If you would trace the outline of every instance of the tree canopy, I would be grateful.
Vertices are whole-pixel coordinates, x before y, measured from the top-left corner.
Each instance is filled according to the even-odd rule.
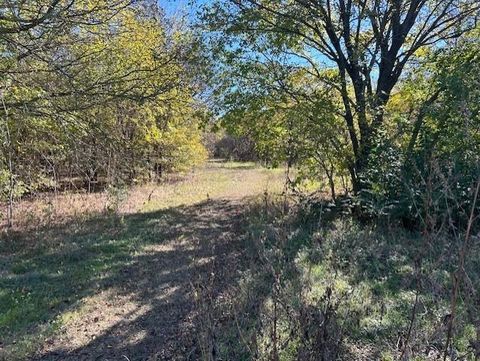
[[[202,85],[199,75],[188,71],[201,56],[195,34],[179,20],[167,18],[156,2],[110,1],[74,1],[38,0],[13,2],[6,1],[1,4],[0,37],[2,56],[0,60],[2,141],[1,177],[3,197],[9,199],[39,190],[86,187],[91,190],[104,184],[125,184],[161,176],[162,172],[185,169],[205,159],[206,155],[198,125],[206,110],[196,99]]]
[[[310,82],[329,89],[331,94],[338,98],[338,113],[343,119],[343,127],[348,133],[351,153],[348,166],[353,187],[356,192],[364,189],[367,183],[364,176],[377,137],[385,122],[385,110],[395,88],[403,79],[411,64],[418,62],[420,54],[427,49],[446,49],[475,26],[479,5],[472,1],[376,0],[353,1],[349,0],[305,1],[259,1],[255,0],[237,1],[218,1],[204,12],[204,19],[209,25],[209,29],[218,34],[219,48],[225,58],[225,63],[236,74],[235,83],[251,80],[249,90],[239,89],[253,96],[274,86],[284,88],[285,93],[300,95],[303,91],[284,80],[294,69],[301,69],[312,77]],[[229,86],[235,93],[238,87]]]

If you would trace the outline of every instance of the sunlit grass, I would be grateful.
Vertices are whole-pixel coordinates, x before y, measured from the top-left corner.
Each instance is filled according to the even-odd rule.
[[[95,297],[98,287],[104,279],[116,274],[151,244],[158,244],[165,236],[168,225],[160,227],[162,217],[175,218],[175,207],[194,205],[209,199],[239,199],[257,196],[266,192],[273,193],[281,191],[283,186],[283,170],[265,169],[253,163],[212,162],[175,180],[162,183],[135,186],[128,190],[127,196],[120,204],[117,214],[107,213],[103,208],[107,197],[105,193],[85,195],[60,195],[56,198],[48,200],[28,201],[28,208],[33,211],[24,217],[36,220],[34,228],[26,227],[24,231],[17,225],[15,236],[8,235],[0,241],[0,342],[0,360],[22,360],[32,353],[50,336],[58,331],[62,325],[82,317],[86,311],[81,301],[90,297]],[[45,222],[44,216],[45,202],[49,202],[49,221]]]
[[[152,189],[148,187],[133,191],[138,192],[151,194],[150,201],[145,202],[142,209],[144,211],[149,211],[157,209],[163,209],[183,205],[189,205],[204,201],[211,199],[223,199],[221,198],[237,199],[262,194],[266,191],[269,193],[278,193],[282,191],[284,184],[284,173],[282,169],[269,169],[260,167],[254,163],[224,162],[210,162],[206,167],[198,169],[189,175],[183,180]]]

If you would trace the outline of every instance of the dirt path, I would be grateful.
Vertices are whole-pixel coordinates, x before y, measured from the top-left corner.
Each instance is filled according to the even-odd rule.
[[[83,223],[63,223],[36,234],[27,229],[16,243],[16,249],[7,256],[3,271],[7,276],[0,288],[15,291],[9,311],[15,318],[5,325],[11,329],[0,342],[0,359],[31,360],[197,360],[209,334],[209,322],[220,323],[222,318],[228,318],[228,306],[244,270],[248,267],[245,244],[246,234],[246,201],[249,197],[262,195],[265,191],[276,192],[282,188],[283,175],[281,170],[268,170],[252,164],[230,163],[210,163],[185,181],[157,186],[132,189],[123,217],[112,224],[112,219],[101,215]],[[104,201],[92,196],[83,203],[95,205]],[[64,214],[65,199],[58,198],[58,207]],[[210,320],[210,308],[215,308],[215,320]],[[29,292],[29,298],[24,298],[25,292]]]
[[[83,301],[82,317],[70,321],[63,327],[58,336],[46,341],[44,346],[37,354],[36,360],[175,360],[194,359],[197,353],[195,325],[196,319],[196,308],[195,293],[201,292],[200,287],[210,287],[212,296],[217,298],[228,291],[242,267],[242,202],[230,200],[214,200],[195,205],[177,208],[173,211],[163,211],[130,217],[126,222],[137,230],[151,226],[162,238],[155,244],[151,244],[126,263],[120,273],[99,281],[96,294]]]
[[[0,240],[0,360],[131,360],[198,360],[203,346],[207,347],[211,323],[221,332],[233,324],[229,311],[244,270],[250,269],[246,243],[248,239],[246,205],[251,197],[262,196],[266,190],[272,194],[283,189],[283,170],[268,170],[252,164],[213,162],[180,182],[141,186],[131,189],[119,216],[110,216],[100,210],[106,199],[104,194],[94,194],[83,197],[61,195],[49,203],[53,211],[48,224],[43,224],[43,200],[27,203],[34,212],[21,211],[25,219],[13,240]],[[20,228],[31,219],[40,220],[39,226]],[[83,209],[95,211],[91,216],[85,218]],[[214,320],[208,313],[215,308]],[[238,336],[232,336],[232,342],[238,343]]]

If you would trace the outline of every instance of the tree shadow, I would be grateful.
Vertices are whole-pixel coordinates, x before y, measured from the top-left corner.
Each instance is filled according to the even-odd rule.
[[[339,305],[338,316],[343,324],[347,325],[344,330],[345,344],[353,347],[342,350],[345,360],[380,359],[382,353],[394,355],[402,351],[403,343],[408,338],[409,345],[420,353],[426,351],[428,342],[445,336],[434,331],[441,329],[443,317],[450,301],[450,281],[448,277],[456,254],[448,238],[438,236],[431,245],[420,233],[404,228],[397,224],[384,224],[380,222],[366,222],[348,215],[344,217],[342,211],[334,208],[324,217],[325,204],[309,213],[308,217],[322,220],[318,235],[304,238],[316,240],[307,244],[306,265],[314,269],[312,278],[321,292],[328,286],[329,292],[337,293],[340,300]],[[415,313],[414,326],[417,332],[415,336],[408,336],[413,311]]]
[[[99,217],[88,221],[80,226],[74,223],[41,231],[37,234],[16,234],[14,243],[11,239],[1,249],[6,265],[0,269],[4,276],[0,281],[0,289],[12,291],[0,293],[0,309],[10,320],[1,324],[0,333],[6,335],[4,344],[36,334],[47,323],[54,323],[67,312],[74,312],[80,306],[87,307],[87,313],[69,323],[67,327],[45,342],[32,360],[118,360],[194,359],[199,353],[197,323],[202,321],[199,317],[195,294],[208,283],[208,294],[215,304],[225,302],[222,297],[235,287],[248,263],[245,244],[244,211],[241,203],[227,200],[214,200],[190,206],[183,206],[155,212],[127,215],[123,218]],[[38,244],[46,241],[46,246],[28,245],[34,238]]]
[[[133,214],[122,217],[99,217],[80,224],[72,223],[42,230],[36,234],[16,234],[14,242],[4,243],[0,251],[6,266],[0,266],[0,289],[13,292],[0,292],[0,320],[0,333],[5,344],[22,337],[37,334],[44,325],[52,323],[79,308],[85,310],[52,337],[36,343],[41,346],[32,360],[197,360],[203,352],[216,352],[229,359],[252,359],[247,345],[258,332],[263,301],[271,295],[273,280],[252,252],[251,238],[255,236],[249,226],[249,217],[257,217],[265,212],[262,205],[247,210],[240,201],[213,200],[190,206],[182,206],[154,212]],[[335,223],[342,214],[332,211],[326,215],[313,212],[299,216],[288,233],[293,235],[278,253],[283,262],[294,265],[299,250],[318,248],[319,260],[312,259],[312,265],[325,263],[326,271],[340,272],[348,276],[346,280],[355,291],[368,287],[368,303],[365,307],[348,303],[344,307],[356,306],[360,318],[378,320],[373,327],[359,323],[348,336],[359,344],[377,343],[398,337],[411,311],[411,300],[396,301],[400,296],[413,295],[412,261],[421,245],[411,234],[389,236],[383,229],[367,228],[363,231],[347,222],[345,229],[336,229]],[[259,218],[258,233],[264,234],[267,247],[277,247],[278,235],[271,228],[275,216]],[[320,216],[326,237],[316,246],[314,234],[318,231]],[[383,305],[387,298],[394,306],[384,316]],[[356,323],[347,309],[345,321]],[[293,271],[291,285],[301,281]],[[324,255],[335,254],[334,264]],[[370,355],[372,359],[380,347],[376,347]],[[222,346],[225,350],[215,350],[215,345]]]

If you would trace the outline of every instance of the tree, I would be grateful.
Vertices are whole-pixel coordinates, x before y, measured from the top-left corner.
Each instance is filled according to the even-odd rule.
[[[221,119],[222,124],[230,133],[248,137],[254,141],[255,147],[261,158],[271,165],[285,164],[289,167],[297,167],[296,177],[299,182],[312,179],[321,180],[326,178],[333,198],[336,199],[335,179],[344,176],[351,154],[348,144],[348,134],[341,128],[342,120],[338,114],[340,98],[332,95],[332,87],[319,84],[313,76],[304,70],[293,70],[288,74],[277,74],[276,80],[272,79],[259,67],[251,67],[252,71],[241,71],[242,78],[235,90],[229,93],[222,103],[224,110]],[[256,92],[258,81],[269,79],[268,91]],[[332,76],[324,72],[324,78]]]
[[[454,39],[473,27],[480,5],[470,0],[358,0],[284,0],[231,0],[218,2],[206,10],[204,17],[209,23],[211,30],[218,31],[225,37],[229,37],[222,50],[231,54],[227,57],[232,63],[235,56],[251,58],[256,54],[255,62],[267,64],[271,58],[280,59],[289,67],[301,67],[307,69],[321,82],[333,85],[342,99],[344,126],[348,133],[353,156],[349,163],[349,170],[354,190],[358,192],[366,186],[361,180],[369,159],[377,135],[384,123],[386,106],[394,88],[401,78],[407,65],[419,50],[427,46],[445,47],[450,39]],[[325,78],[322,71],[324,67],[337,69],[338,80],[332,84],[330,78]]]
[[[1,83],[1,133],[0,182],[9,191],[1,195],[2,200],[8,199],[11,203],[22,194],[51,189],[69,185],[94,190],[98,184],[121,185],[153,179],[163,171],[184,170],[204,160],[206,155],[202,144],[198,125],[204,109],[195,97],[199,89],[198,78],[187,70],[199,56],[195,35],[183,25],[167,19],[154,1],[64,1],[48,3],[39,0],[35,2],[18,2],[4,11],[4,16],[16,20],[0,22],[6,35],[0,38],[4,56],[0,61]]]

